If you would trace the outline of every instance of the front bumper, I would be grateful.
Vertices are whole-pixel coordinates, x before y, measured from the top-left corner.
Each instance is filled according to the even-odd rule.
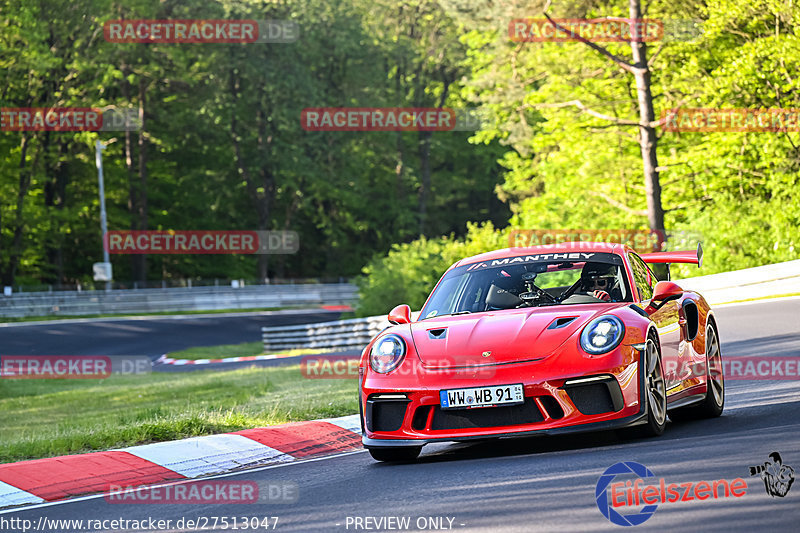
[[[536,436],[548,436],[617,429],[635,426],[645,423],[647,415],[644,402],[640,411],[633,415],[619,419],[548,429],[522,430],[490,435],[494,438],[502,438]],[[366,447],[414,447],[436,442],[456,442],[485,439],[487,436],[474,435],[445,438],[413,439],[379,439],[362,436],[362,444]]]
[[[639,351],[630,346],[621,346],[605,356],[587,359],[581,356],[580,366],[565,365],[570,368],[580,368],[581,372],[569,372],[552,360],[532,361],[491,367],[491,376],[484,368],[476,377],[474,369],[465,369],[461,375],[451,372],[445,380],[439,373],[417,368],[414,376],[368,374],[361,387],[361,397],[364,427],[363,444],[367,447],[387,447],[418,446],[433,442],[460,441],[487,438],[561,434],[603,430],[633,426],[644,422],[647,415],[643,379],[639,370]],[[439,391],[445,389],[509,384],[522,383],[526,402],[524,406],[455,410],[442,410],[439,405]],[[608,390],[607,398],[601,392],[604,387]]]

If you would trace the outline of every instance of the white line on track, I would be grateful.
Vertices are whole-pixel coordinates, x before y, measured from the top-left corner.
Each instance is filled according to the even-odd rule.
[[[800,300],[800,296],[786,296],[784,297],[767,297],[750,300],[739,302],[734,302],[718,304],[710,304],[712,310],[725,307],[742,306],[746,305],[779,302],[785,301]]]

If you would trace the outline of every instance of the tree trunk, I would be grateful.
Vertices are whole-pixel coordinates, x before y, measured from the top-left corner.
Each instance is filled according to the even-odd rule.
[[[405,200],[404,188],[405,160],[405,150],[402,130],[396,133],[396,153],[395,180],[396,191],[395,196],[396,205],[401,206]],[[397,71],[395,78],[395,90],[397,95],[402,94],[402,86],[401,82],[405,74],[405,66],[404,62],[398,62]]]
[[[28,191],[31,183],[32,175],[36,168],[39,156],[47,147],[40,146],[35,155],[30,167],[26,168],[26,162],[29,137],[23,134],[19,168],[19,187],[17,196],[13,235],[8,267],[3,276],[3,283],[6,285],[13,285],[21,254],[22,239],[24,226],[24,206]]]
[[[432,133],[429,131],[419,131],[419,147],[420,167],[421,183],[419,191],[419,233],[422,237],[426,233],[427,217],[427,206],[431,183],[430,156],[430,144]]]
[[[301,179],[298,189],[292,196],[292,200],[287,207],[285,211],[283,230],[285,231],[289,231],[291,227],[291,223],[294,215],[298,210],[300,206],[300,191],[304,189],[304,183]],[[276,277],[280,279],[286,277],[286,271],[285,267],[287,256],[286,254],[280,254],[277,259],[276,272]]]
[[[138,187],[136,183],[134,166],[133,161],[134,157],[133,150],[132,132],[126,129],[124,133],[125,145],[124,144],[125,165],[127,173],[129,195],[127,205],[130,218],[130,230],[135,231],[139,229],[139,222],[138,218],[139,208],[139,202]],[[127,79],[127,68],[122,66],[123,80],[121,86],[121,90],[125,102],[131,104],[132,102],[129,83]],[[141,280],[143,276],[139,269],[140,264],[135,253],[130,255],[131,275],[132,280]]]
[[[419,131],[420,143],[419,147],[421,183],[419,195],[419,208],[420,226],[419,231],[420,235],[424,235],[427,228],[427,207],[431,185],[431,177],[430,160],[432,131]],[[451,80],[449,80],[444,70],[439,70],[443,83],[443,90],[438,105],[440,109],[443,107],[447,97]]]
[[[147,165],[147,147],[145,113],[146,100],[145,91],[145,80],[140,78],[139,85],[139,119],[141,126],[138,137],[138,142],[139,188],[138,223],[140,230],[148,230],[148,225],[147,178],[148,178]],[[147,254],[137,254],[133,256],[137,262],[138,280],[144,282],[147,278]]]
[[[396,155],[395,178],[395,200],[397,205],[401,205],[404,200],[404,181],[403,177],[405,172],[405,164],[404,145],[402,136],[402,132],[398,131],[396,134]]]
[[[44,275],[44,279],[49,283],[62,284],[64,280],[63,251],[63,239],[59,233],[56,213],[63,211],[66,204],[66,186],[68,179],[64,162],[68,157],[69,151],[65,140],[60,140],[55,158],[46,157],[45,172],[46,180],[44,184],[44,204],[51,221],[51,226],[54,230],[54,239],[47,242],[45,252],[48,262],[54,269]]]
[[[256,178],[250,171],[243,155],[239,139],[237,115],[237,105],[239,101],[240,82],[237,74],[232,68],[229,72],[229,86],[232,100],[231,125],[231,136],[237,170],[240,176],[244,178],[247,190],[253,200],[258,220],[258,230],[268,230],[270,223],[270,212],[274,191],[274,178],[270,169],[262,163],[256,176],[260,179],[257,184]],[[259,154],[267,152],[268,146],[272,141],[272,136],[267,134],[266,116],[260,106],[256,115],[256,120],[258,132],[257,145]],[[265,254],[259,254],[257,262],[259,280],[263,281],[268,278],[269,256]],[[263,189],[263,193],[259,193],[259,188]]]
[[[642,155],[648,218],[650,230],[664,230],[664,214],[661,199],[661,189],[658,170],[657,147],[658,140],[655,129],[652,124],[655,118],[651,88],[651,77],[649,68],[647,64],[647,54],[645,41],[631,41],[633,64],[636,68],[634,73],[637,89],[637,96],[640,118],[639,135],[639,141]],[[640,0],[629,0],[629,12],[632,23],[642,18]]]
[[[263,208],[263,212],[259,216],[259,229],[263,231],[269,230],[271,225],[271,210],[275,192],[274,181],[271,169],[266,164],[262,162],[259,169],[260,184],[264,191],[260,202]],[[265,105],[266,96],[262,87],[260,92],[259,105],[257,113],[257,122],[258,134],[257,141],[259,153],[264,154],[269,152],[269,145],[272,141],[272,135],[267,133],[267,119],[265,111],[261,106]],[[260,254],[258,260],[258,264],[259,280],[264,281],[268,278],[270,258],[268,254]]]

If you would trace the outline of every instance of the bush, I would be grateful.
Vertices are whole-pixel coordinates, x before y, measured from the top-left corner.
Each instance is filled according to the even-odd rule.
[[[467,223],[468,232],[463,240],[454,239],[452,235],[433,239],[422,238],[408,243],[394,245],[386,256],[373,258],[363,270],[363,275],[357,279],[360,297],[356,312],[359,317],[385,314],[395,306],[404,303],[410,305],[413,310],[420,310],[428,295],[445,271],[454,263],[462,258],[497,249],[507,247],[507,232],[495,230],[490,222],[483,225]]]
[[[798,222],[796,211],[782,209],[779,201],[765,202],[751,201],[745,208],[733,198],[710,207],[685,214],[690,223],[677,223],[668,230],[677,237],[669,246],[669,250],[691,250],[696,248],[698,240],[702,241],[705,254],[703,268],[699,269],[694,265],[672,265],[672,279],[692,277],[799,259],[800,244],[795,232]],[[362,271],[364,275],[357,279],[360,297],[356,312],[357,316],[383,315],[400,303],[409,304],[413,310],[419,310],[440,277],[452,264],[463,258],[508,246],[508,236],[512,227],[496,231],[490,222],[482,225],[468,223],[468,233],[462,241],[449,236],[433,239],[421,238],[410,243],[395,245],[385,257],[375,257]]]

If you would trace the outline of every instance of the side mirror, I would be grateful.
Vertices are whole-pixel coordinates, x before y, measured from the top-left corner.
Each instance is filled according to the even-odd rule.
[[[683,293],[683,289],[675,283],[670,281],[659,281],[655,286],[652,300],[661,301],[665,301],[680,298]]]
[[[390,311],[388,315],[388,321],[392,324],[406,324],[411,322],[410,315],[410,306],[406,304],[402,304],[397,306]]]
[[[683,294],[683,289],[672,281],[659,281],[655,286],[653,295],[650,303],[645,310],[651,313],[660,308],[668,301],[680,298]]]

